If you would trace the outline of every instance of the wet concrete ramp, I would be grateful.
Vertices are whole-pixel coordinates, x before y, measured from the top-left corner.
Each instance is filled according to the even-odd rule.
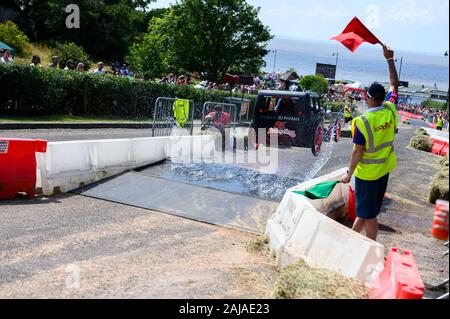
[[[264,233],[266,223],[269,217],[276,211],[278,203],[241,195],[163,179],[131,172],[83,189],[77,192],[85,196],[157,211],[194,220],[238,229],[254,233]]]

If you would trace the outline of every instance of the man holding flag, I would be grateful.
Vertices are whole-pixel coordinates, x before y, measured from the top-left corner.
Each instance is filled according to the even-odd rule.
[[[377,218],[380,212],[387,187],[390,173],[397,167],[397,161],[394,149],[394,140],[398,125],[398,116],[395,104],[398,96],[398,78],[393,51],[383,44],[384,56],[388,62],[390,77],[390,87],[387,99],[385,89],[380,83],[373,83],[368,92],[368,102],[369,110],[363,115],[354,119],[352,123],[352,131],[354,146],[347,175],[341,180],[345,184],[349,183],[353,175],[355,176],[357,218],[353,226],[353,231],[360,232],[365,229],[366,236],[373,240],[377,240],[378,224]]]

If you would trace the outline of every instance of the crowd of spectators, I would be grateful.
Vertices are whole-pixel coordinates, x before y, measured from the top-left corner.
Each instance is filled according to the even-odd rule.
[[[0,52],[0,63],[14,63],[14,61],[9,50],[3,49],[1,49]]]
[[[362,93],[357,91],[348,91],[345,95],[344,92],[347,88],[344,84],[336,85],[330,84],[329,87],[327,96],[327,100],[331,102],[345,102],[343,103],[351,102],[349,103],[358,102],[364,100],[364,97]]]
[[[94,74],[108,74],[119,77],[126,77],[133,78],[134,74],[129,68],[127,63],[116,62],[111,65],[111,71],[105,69],[105,66],[103,62],[97,62],[95,69],[91,70],[90,72]],[[58,55],[51,58],[51,63],[47,67],[50,69],[56,69],[61,68],[66,71],[71,71],[84,72],[89,71],[86,68],[86,64],[82,62],[77,62],[73,59],[68,59],[63,67],[60,63]],[[6,49],[2,49],[0,52],[0,63],[14,63],[14,60],[10,52]],[[42,67],[41,59],[39,55],[33,55],[30,65],[32,67]]]
[[[246,85],[231,85],[228,83],[218,83],[206,80],[199,82],[197,74],[187,75],[187,74],[177,77],[175,74],[171,73],[160,80],[160,83],[164,83],[180,85],[195,85],[196,88],[204,90],[210,90],[231,91],[235,93],[257,94],[259,90],[298,90],[298,82],[284,81],[280,79],[282,73],[265,73],[262,77],[256,76],[253,79],[253,83]]]
[[[300,79],[292,80],[283,80],[283,74],[279,72],[273,73],[267,73],[267,72],[262,75],[253,77],[253,83],[246,85],[231,85],[228,83],[221,84],[205,80],[199,82],[196,76],[183,75],[179,77],[172,73],[169,74],[160,81],[161,83],[165,83],[181,85],[195,85],[196,88],[204,90],[214,90],[231,91],[237,94],[243,93],[248,94],[256,94],[261,90],[278,90],[297,91],[301,90],[299,83]],[[357,102],[364,99],[362,93],[355,91],[350,91],[344,96],[343,92],[347,88],[343,85],[336,86],[330,84],[327,96],[327,100],[334,102],[343,102],[353,104],[354,101]]]
[[[411,104],[403,102],[400,102],[398,105],[399,110],[402,111],[423,116],[425,119],[431,123],[436,123],[441,116],[444,121],[446,127],[448,126],[449,120],[449,115],[448,111],[440,110],[433,108],[428,107],[418,104]]]
[[[178,77],[174,74],[173,73],[169,73],[169,74],[158,82],[163,83],[180,85],[192,85],[195,80],[196,76],[194,75],[190,76],[192,75],[185,74]]]
[[[117,61],[111,65],[112,70],[112,74],[115,76],[124,77],[134,78],[134,74],[129,68],[128,64],[126,63],[122,63]]]

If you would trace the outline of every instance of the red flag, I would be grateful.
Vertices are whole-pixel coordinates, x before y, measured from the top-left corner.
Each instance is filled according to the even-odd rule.
[[[375,45],[376,44],[381,43],[377,37],[356,17],[354,17],[341,34],[330,39],[335,40],[340,42],[350,50],[350,51],[355,52],[359,47],[362,43],[367,42]]]

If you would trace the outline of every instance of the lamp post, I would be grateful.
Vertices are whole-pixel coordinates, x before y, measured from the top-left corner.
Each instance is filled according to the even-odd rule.
[[[447,101],[447,110],[449,105],[450,92],[450,88],[448,88],[447,94],[447,98],[446,103]],[[447,50],[444,54],[444,56],[448,58],[449,56],[449,54]]]
[[[402,71],[403,61],[403,57],[401,57],[400,61],[399,76],[399,82],[401,79]],[[397,58],[395,61],[396,62],[398,62]]]
[[[333,56],[337,57],[336,58],[336,62],[335,66],[336,64],[335,80],[336,80],[337,73],[337,69],[339,60],[339,51],[334,53],[333,52]]]
[[[276,67],[277,53],[277,49],[276,49],[272,51],[274,54],[274,60],[273,71],[274,75],[276,71]]]

